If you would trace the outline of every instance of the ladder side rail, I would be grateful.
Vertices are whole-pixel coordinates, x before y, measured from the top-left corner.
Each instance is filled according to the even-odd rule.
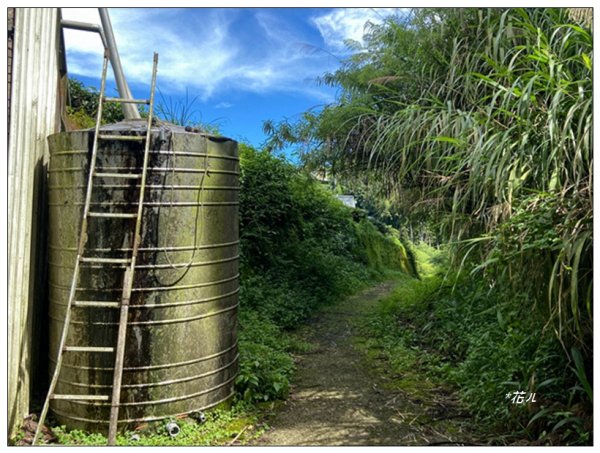
[[[61,337],[57,354],[57,360],[52,379],[50,383],[48,392],[36,430],[32,444],[35,445],[38,439],[48,411],[51,399],[57,384],[62,365],[63,355],[71,318],[71,310],[76,293],[79,275],[81,257],[87,240],[87,219],[90,206],[97,151],[99,130],[102,116],[102,102],[98,102],[98,107],[93,146],[92,153],[90,160],[88,180],[86,196],[80,229],[80,233],[77,253],[65,316]],[[103,64],[100,94],[101,99],[103,97],[105,88],[108,59],[108,55],[105,53]]]
[[[144,196],[147,175],[147,171],[151,138],[151,131],[153,116],[153,111],[155,92],[158,58],[158,54],[154,53],[153,69],[150,98],[148,117],[146,136],[146,140],[142,173],[140,191],[138,205],[138,217],[135,229],[133,250],[132,263],[131,268],[134,268],[140,241],[141,222],[143,210]]]
[[[158,54],[154,53],[154,57],[147,127],[142,172],[135,229],[133,239],[131,261],[129,266],[125,272],[121,304],[118,337],[115,358],[115,363],[113,379],[113,391],[112,395],[108,437],[108,445],[115,445],[117,432],[121,389],[125,350],[127,325],[130,299],[132,290],[135,266],[140,240],[141,224],[143,213],[143,206],[149,156],[154,101],[154,97],[158,59]]]

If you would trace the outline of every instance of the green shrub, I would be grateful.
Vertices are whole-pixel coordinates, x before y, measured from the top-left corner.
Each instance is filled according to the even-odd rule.
[[[81,82],[75,79],[70,78],[68,81],[69,97],[69,105],[66,112],[77,127],[86,128],[94,127],[96,120],[99,97],[99,91],[94,87],[87,87]],[[103,105],[103,124],[115,123],[123,120],[124,117],[120,103],[107,103]]]
[[[282,338],[280,330],[275,324],[261,317],[255,312],[247,310],[242,312],[240,319],[239,345],[240,353],[240,370],[236,380],[236,387],[238,398],[248,401],[267,401],[285,397],[289,388],[289,380],[294,367],[290,355],[286,352],[287,344]]]

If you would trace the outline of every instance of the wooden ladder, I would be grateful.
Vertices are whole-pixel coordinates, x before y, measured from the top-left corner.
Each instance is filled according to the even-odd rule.
[[[90,401],[111,401],[111,406],[108,436],[108,445],[115,445],[118,421],[130,298],[132,291],[136,260],[141,239],[140,235],[151,135],[158,58],[158,54],[154,53],[150,99],[136,99],[110,98],[105,96],[105,90],[109,52],[105,51],[103,64],[100,93],[86,193],[76,258],[58,351],[56,364],[32,444],[36,444],[48,412],[51,400]],[[74,395],[54,393],[60,376],[64,353],[115,353],[115,358],[113,374],[112,397],[108,395]],[[115,308],[120,310],[117,342],[116,347],[95,347],[66,344],[73,308]],[[90,217],[109,219],[136,219],[130,258],[106,258],[84,255],[88,234],[88,221]],[[120,302],[94,301],[78,300],[78,286],[81,263],[106,264],[126,264]],[[95,178],[110,178],[135,179],[141,181],[136,213],[94,212],[90,210]],[[99,142],[116,141],[122,140],[145,142],[142,173],[105,173],[96,171],[96,165]],[[101,134],[100,129],[102,118],[102,110],[104,102],[115,102],[148,105],[147,131],[145,136],[117,135]]]

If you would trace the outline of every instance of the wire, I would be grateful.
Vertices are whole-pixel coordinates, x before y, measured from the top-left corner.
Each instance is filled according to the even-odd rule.
[[[198,240],[198,215],[200,212],[200,244],[202,242],[205,220],[204,197],[204,185],[208,172],[208,150],[207,150],[204,157],[204,172],[201,179],[198,194],[196,207],[194,241],[192,255],[188,263],[182,264],[173,264],[169,256],[169,252],[166,247],[168,245],[162,245],[162,250],[170,267],[173,269],[188,269],[192,264],[196,253]],[[170,216],[174,201],[174,184],[176,163],[175,160],[175,153],[172,153],[171,178],[170,198],[169,207],[169,213],[167,216],[167,221]]]

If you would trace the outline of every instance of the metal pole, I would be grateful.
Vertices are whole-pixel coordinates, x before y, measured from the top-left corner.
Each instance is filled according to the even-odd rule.
[[[102,29],[99,25],[69,20],[64,20],[64,18],[61,22],[62,27],[72,29],[99,33],[105,50],[108,47],[104,33]]]
[[[125,78],[122,68],[115,40],[109,15],[107,8],[98,8],[103,29],[109,53],[110,62],[113,69],[120,97],[127,99],[133,99]],[[122,103],[123,112],[126,119],[140,119],[141,116],[137,108],[134,104]]]

